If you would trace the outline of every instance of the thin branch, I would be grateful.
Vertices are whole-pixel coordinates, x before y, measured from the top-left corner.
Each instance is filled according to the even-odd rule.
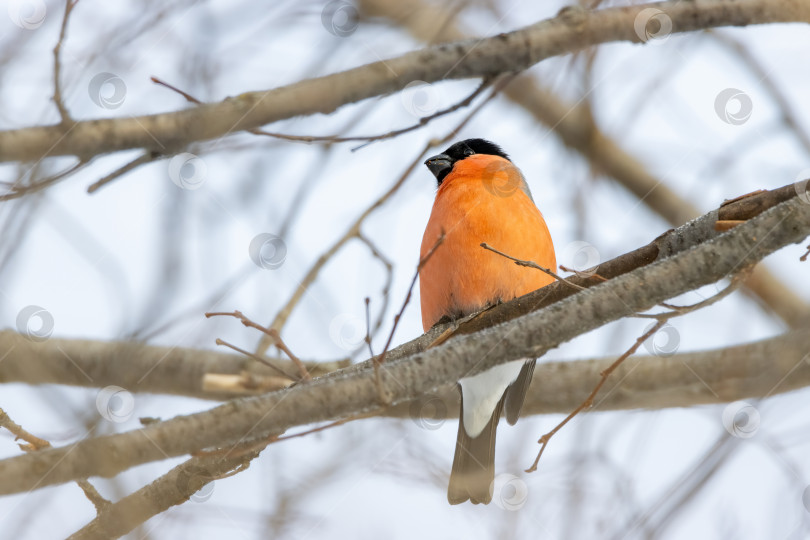
[[[599,381],[585,400],[549,432],[542,436],[538,441],[540,448],[532,465],[525,472],[533,472],[537,470],[537,465],[551,438],[570,421],[581,412],[586,409],[590,409],[593,405],[593,400],[612,373],[629,357],[637,351],[640,345],[656,334],[672,317],[679,317],[709,306],[718,302],[736,290],[743,275],[748,273],[751,269],[747,269],[732,278],[731,283],[721,291],[699,302],[686,306],[677,306],[663,302],[657,304],[667,306],[671,311],[653,315],[658,321],[636,340],[634,344],[601,373]]]
[[[477,88],[465,98],[451,106],[424,117],[420,118],[419,122],[405,128],[396,129],[382,134],[349,136],[330,135],[312,136],[286,134],[268,131],[257,128],[246,130],[250,133],[295,142],[311,143],[318,142],[337,143],[348,142],[365,141],[365,144],[352,149],[353,152],[373,142],[395,137],[422,128],[435,119],[452,113],[471,104],[473,100],[483,92],[491,83],[490,78],[484,78]],[[151,80],[155,83],[165,87],[181,95],[188,101],[200,105],[204,104],[200,100],[178,88],[153,76]]]
[[[371,332],[370,317],[370,298],[366,296],[364,301],[365,307],[366,332],[365,341],[368,348],[369,356],[373,358],[375,356],[373,351],[372,344]]]
[[[7,413],[2,409],[0,409],[0,427],[5,428],[11,432],[15,436],[15,440],[23,440],[28,444],[17,444],[24,451],[29,452],[51,447],[50,442],[35,436],[11,420]]]
[[[608,367],[600,373],[600,379],[583,402],[550,431],[543,435],[538,441],[541,446],[535,459],[530,468],[526,470],[527,473],[536,471],[539,461],[551,438],[571,420],[583,411],[592,407],[594,398],[612,373],[629,357],[637,351],[640,345],[656,334],[670,319],[677,316],[682,316],[713,304],[726,297],[737,288],[740,279],[740,275],[735,275],[730,284],[718,293],[700,302],[687,306],[681,307],[667,304],[671,311],[661,314],[653,315],[658,321],[638,338],[632,346],[620,356]]]
[[[375,321],[373,327],[370,324],[370,320],[369,307],[370,299],[366,298],[366,318],[367,334],[366,338],[369,350],[371,351],[371,341],[372,335],[376,334],[382,326],[385,314],[389,305],[390,295],[390,289],[393,282],[394,266],[391,260],[387,258],[371,240],[361,232],[356,237],[367,246],[373,257],[380,261],[386,271],[386,276],[381,293],[382,303]],[[375,356],[372,351],[371,356]]]
[[[128,173],[142,165],[149,163],[163,157],[163,154],[153,151],[145,152],[136,158],[97,181],[90,185],[87,189],[88,194],[91,194],[118,178]]]
[[[412,296],[413,289],[419,277],[421,270],[428,261],[445,240],[445,234],[443,230],[434,244],[425,255],[420,260],[415,271],[414,276],[409,287],[405,298],[399,312],[395,315],[393,325],[381,355],[372,358],[373,368],[374,366],[375,383],[378,389],[381,402],[387,405],[389,402],[387,397],[384,392],[379,369],[384,362],[400,320]]]
[[[577,290],[584,290],[587,288],[570,281],[547,268],[543,267],[532,261],[521,260],[493,248],[486,243],[481,243],[480,246],[485,249],[493,252],[515,262],[519,266],[527,267],[539,270],[558,281],[563,283]]]
[[[638,338],[633,345],[605,370],[601,374],[600,379],[586,399],[564,419],[551,430],[542,436],[538,441],[541,446],[533,464],[525,472],[529,473],[536,471],[539,461],[551,438],[571,420],[583,410],[592,406],[594,398],[608,378],[623,361],[635,352],[641,345],[645,341],[656,333],[666,324],[666,320],[661,320],[656,323],[647,331]]]
[[[9,192],[0,195],[0,202],[8,201],[38,192],[85,167],[90,162],[81,160],[59,173],[28,184],[21,184],[23,176],[10,186]]]
[[[27,444],[17,444],[24,452],[33,452],[52,447],[49,441],[40,438],[32,434],[13,421],[3,409],[0,409],[0,427],[8,429],[15,436],[15,440],[23,439]],[[94,506],[99,513],[112,503],[101,496],[93,485],[86,479],[76,479],[77,485],[81,488],[87,498]]]
[[[217,337],[215,344],[227,347],[259,362],[269,367],[290,381],[294,381],[297,379],[290,375],[282,369],[277,366],[272,362],[255,354],[240,348]]]
[[[71,13],[79,0],[66,0],[66,5],[64,15],[62,21],[58,40],[53,50],[54,64],[53,72],[54,80],[54,87],[53,100],[58,110],[63,125],[70,125],[73,121],[63,102],[60,82],[61,74],[61,48],[65,40],[68,22]]]
[[[271,328],[266,328],[253,321],[237,310],[233,312],[211,312],[205,313],[206,318],[217,316],[228,316],[236,318],[246,327],[257,329],[272,339],[274,345],[284,352],[296,366],[298,369],[302,380],[307,381],[311,380],[312,378],[305,365],[289,348],[284,342],[279,334],[278,330]],[[251,358],[259,358],[251,354]],[[222,340],[218,340],[218,343]]]

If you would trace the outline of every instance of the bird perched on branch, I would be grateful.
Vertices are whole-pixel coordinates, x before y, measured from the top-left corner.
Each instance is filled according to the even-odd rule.
[[[425,163],[438,182],[438,190],[421,245],[420,293],[423,326],[425,331],[442,320],[454,320],[492,305],[518,297],[549,284],[554,278],[536,269],[516,265],[513,261],[480,246],[484,243],[515,258],[532,261],[551,270],[556,270],[556,260],[551,237],[546,224],[531,195],[523,175],[499,146],[483,139],[468,139],[454,144],[442,153],[428,159]],[[513,424],[517,421],[535,367],[535,359],[521,359],[496,366],[484,372],[460,379],[461,409],[456,447],[448,491],[448,499],[451,505],[469,501],[488,504],[492,498],[496,428],[504,407],[508,423]],[[443,234],[445,238],[425,261],[426,257]],[[480,351],[480,361],[493,351]]]

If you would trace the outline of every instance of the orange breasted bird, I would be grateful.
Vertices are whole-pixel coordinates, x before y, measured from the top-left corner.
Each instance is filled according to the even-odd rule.
[[[425,163],[438,182],[438,189],[421,245],[421,257],[425,257],[443,233],[445,238],[419,271],[422,319],[425,332],[443,319],[454,320],[487,307],[521,296],[551,283],[555,279],[535,269],[519,266],[507,258],[481,247],[481,242],[518,259],[530,260],[552,271],[556,270],[556,259],[549,230],[531,195],[523,175],[499,146],[483,139],[468,139],[454,144],[442,153],[428,159]],[[460,379],[461,409],[455,453],[448,490],[448,499],[451,505],[469,501],[488,504],[492,497],[496,427],[504,409],[508,423],[513,424],[517,421],[534,370],[535,359],[521,359],[496,366],[481,373]]]

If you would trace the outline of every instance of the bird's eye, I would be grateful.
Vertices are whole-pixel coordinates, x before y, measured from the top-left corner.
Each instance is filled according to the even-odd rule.
[[[475,154],[475,153],[469,146],[465,146],[464,150],[464,154],[465,156],[469,156]]]

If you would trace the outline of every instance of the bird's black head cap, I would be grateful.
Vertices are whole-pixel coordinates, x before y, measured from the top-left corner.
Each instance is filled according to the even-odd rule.
[[[428,159],[425,163],[434,175],[440,185],[444,179],[452,170],[454,164],[474,154],[495,155],[511,161],[507,154],[496,144],[484,139],[476,138],[460,141],[452,145],[442,153]]]
[[[473,154],[482,154],[499,156],[509,160],[508,156],[501,147],[494,143],[484,139],[475,138],[461,141],[454,144],[444,151],[444,154],[450,157],[455,161],[459,161]]]

